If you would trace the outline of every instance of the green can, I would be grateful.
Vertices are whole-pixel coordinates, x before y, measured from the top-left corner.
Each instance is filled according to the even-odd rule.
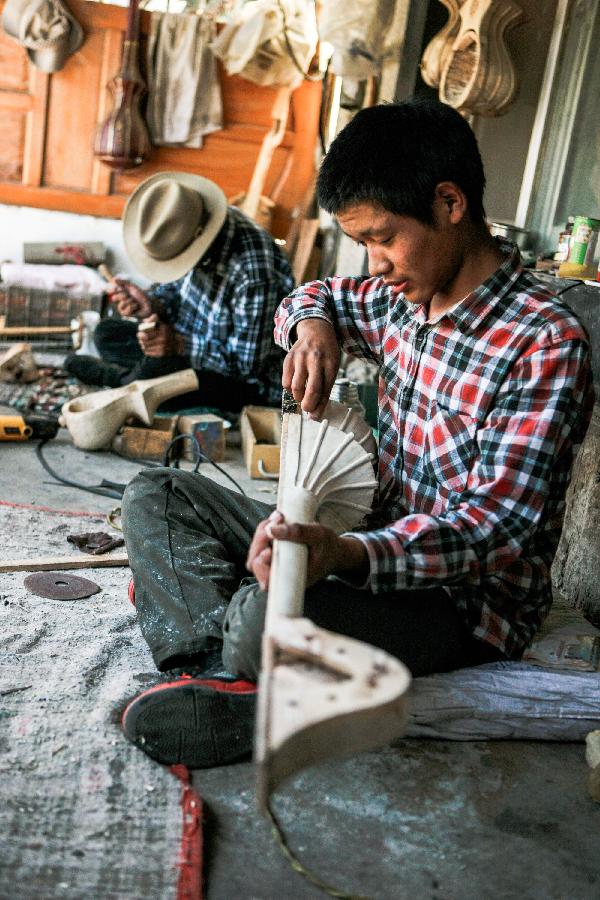
[[[573,235],[572,242],[568,259],[569,262],[588,267],[593,267],[593,263],[596,245],[600,231],[600,220],[588,217],[580,216],[576,216],[573,225]]]

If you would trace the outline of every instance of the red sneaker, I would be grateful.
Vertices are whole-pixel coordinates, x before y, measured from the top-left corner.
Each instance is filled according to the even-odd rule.
[[[135,588],[133,578],[131,578],[129,582],[128,589],[128,598],[131,604],[135,607],[136,605],[135,592]]]
[[[126,737],[154,760],[167,765],[182,764],[191,769],[216,767],[239,760],[252,752],[257,689],[255,684],[242,680],[230,682],[218,679],[202,679],[185,676],[174,681],[158,685],[142,693],[128,704],[122,716],[122,726]]]

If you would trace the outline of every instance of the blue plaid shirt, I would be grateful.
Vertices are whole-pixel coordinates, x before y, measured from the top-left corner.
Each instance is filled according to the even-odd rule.
[[[281,397],[281,374],[283,354],[273,341],[272,330],[274,313],[280,301],[294,286],[290,265],[284,251],[276,245],[271,235],[234,207],[229,207],[223,228],[200,262],[182,278],[175,282],[154,286],[149,293],[163,308],[165,317],[184,338],[185,352],[194,370],[208,370],[238,381],[258,385],[265,402],[279,404]]]
[[[299,287],[281,306],[276,319],[276,339],[285,349],[290,347],[294,326],[303,318],[320,317],[332,323],[345,350],[379,364],[379,502],[365,530],[355,534],[367,548],[370,567],[369,586],[374,593],[446,586],[471,633],[511,657],[521,655],[552,604],[550,568],[560,536],[572,461],[590,420],[593,402],[588,339],[584,329],[563,301],[521,267],[518,251],[503,243],[506,262],[479,287],[435,321],[428,321],[427,305],[410,305],[399,290],[377,278],[333,278]]]

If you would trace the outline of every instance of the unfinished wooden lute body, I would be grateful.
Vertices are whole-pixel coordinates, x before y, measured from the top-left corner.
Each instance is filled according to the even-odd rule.
[[[263,666],[260,678],[255,753],[257,766],[259,807],[266,809],[271,792],[285,779],[310,764],[382,745],[403,734],[406,717],[406,693],[411,679],[407,669],[396,659],[374,647],[319,628],[302,616],[306,583],[308,551],[304,545],[275,540],[263,644]],[[322,422],[313,421],[298,413],[286,413],[283,418],[278,508],[288,521],[306,523],[318,521],[340,533],[355,527],[370,510],[376,485],[372,464],[375,445],[370,429],[358,412],[331,401]]]
[[[438,88],[442,72],[452,53],[452,47],[460,26],[460,0],[439,0],[448,11],[449,17],[443,28],[431,39],[422,55],[420,66],[421,76],[428,86]]]
[[[146,425],[152,424],[155,412],[160,404],[171,398],[198,389],[198,379],[194,369],[187,369],[152,379],[141,379],[120,387],[95,392],[72,399],[62,406],[60,422],[68,428],[74,444],[80,449],[93,450],[108,447],[119,429],[131,416]]]
[[[467,115],[496,116],[504,114],[515,100],[518,88],[516,72],[505,41],[507,33],[525,19],[520,6],[513,0],[451,0],[440,0],[449,12],[448,22],[427,46],[421,61],[422,78],[431,86],[438,87],[440,100]]]

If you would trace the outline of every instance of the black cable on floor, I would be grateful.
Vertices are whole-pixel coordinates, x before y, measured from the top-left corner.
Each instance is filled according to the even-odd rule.
[[[173,446],[181,440],[186,439],[192,440],[195,444],[195,450],[198,454],[198,459],[192,472],[197,474],[199,466],[203,462],[207,462],[211,464],[224,476],[232,483],[241,494],[245,495],[245,491],[235,480],[235,479],[206,454],[202,451],[194,434],[190,433],[183,433],[174,437],[167,447],[163,459],[163,466],[169,467],[169,459]],[[178,460],[174,459],[172,467],[179,469]]]
[[[556,291],[556,296],[560,296],[577,286],[578,286],[584,283],[580,281],[574,281],[574,283],[568,285],[561,290],[560,291]]]
[[[67,486],[99,495],[114,498],[121,499],[126,486],[127,485],[104,480],[98,485],[84,485],[64,478],[54,471],[44,457],[42,450],[43,446],[51,439],[47,438],[39,441],[36,447],[36,454],[41,464],[48,474],[58,482]]]
[[[41,464],[48,474],[56,481],[64,485],[95,494],[118,499],[122,498],[126,485],[103,479],[99,485],[86,485],[64,478],[54,471],[45,458],[42,449],[45,444],[49,442],[50,438],[40,439],[36,447],[36,454]],[[235,479],[206,454],[200,448],[193,434],[182,434],[175,437],[167,446],[163,460],[163,467],[169,467],[169,458],[173,447],[180,439],[190,439],[195,441],[198,458],[193,471],[197,474],[199,466],[203,461],[211,464],[225,477],[230,481],[241,494],[245,495],[245,492]],[[145,460],[138,460],[138,462],[147,467],[158,467],[160,464]],[[174,460],[172,467],[179,468],[178,460]],[[125,458],[121,454],[117,454],[121,458]]]

